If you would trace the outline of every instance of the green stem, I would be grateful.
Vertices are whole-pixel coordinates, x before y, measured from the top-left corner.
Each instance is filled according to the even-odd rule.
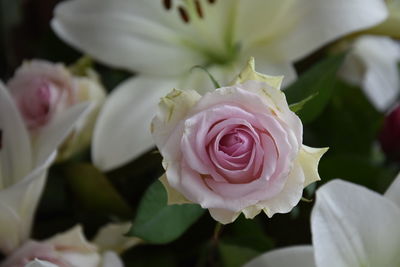
[[[220,223],[218,221],[214,229],[213,240],[214,244],[217,244],[219,240],[219,238],[223,228],[223,225]]]
[[[204,67],[199,65],[195,65],[197,66],[192,67],[191,71],[192,70],[197,68],[203,70],[209,77],[213,84],[215,88],[216,89],[221,87],[217,80],[213,77],[213,75]]]

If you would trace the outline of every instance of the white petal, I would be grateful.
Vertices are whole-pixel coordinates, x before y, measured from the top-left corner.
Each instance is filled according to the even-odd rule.
[[[52,119],[46,126],[42,128],[38,134],[37,138],[34,143],[33,152],[34,159],[37,165],[43,164],[41,163],[48,158],[51,153],[55,151],[60,144],[64,141],[67,136],[73,129],[76,122],[80,119],[88,114],[93,106],[89,105],[89,103],[82,103],[76,105],[61,113],[57,116]]]
[[[240,212],[234,212],[229,210],[221,209],[211,208],[210,207],[209,212],[213,219],[223,224],[233,223],[240,214]]]
[[[370,100],[378,110],[384,111],[395,102],[399,92],[400,80],[398,69],[398,63],[400,60],[400,44],[397,42],[387,37],[369,36],[363,36],[356,40],[351,51],[339,73],[342,78],[353,84],[361,86]]]
[[[47,261],[43,261],[38,259],[34,259],[36,260],[31,261],[24,266],[27,267],[57,267],[59,266],[52,263]]]
[[[246,65],[241,71],[236,79],[233,83],[234,84],[244,83],[249,80],[265,82],[266,83],[271,87],[280,90],[282,82],[284,77],[282,76],[272,76],[261,73],[256,71],[255,66],[255,61],[254,57],[251,57],[248,61]]]
[[[29,238],[30,234],[31,226],[36,207],[41,196],[45,182],[48,167],[54,159],[56,154],[54,152],[41,167],[39,167],[22,180],[12,186],[0,191],[0,250],[6,253],[8,253],[13,250]]]
[[[400,174],[399,174],[392,183],[385,193],[385,197],[389,199],[398,205],[399,209],[400,207]]]
[[[389,11],[389,17],[382,23],[371,29],[368,29],[367,32],[370,33],[380,35],[390,36],[396,38],[400,38],[400,33],[399,29],[400,21],[400,1],[398,0],[387,0],[389,1],[385,1],[388,7]]]
[[[116,0],[111,2],[107,0],[82,0],[80,1],[67,1],[58,5],[55,11],[55,17],[52,22],[53,30],[63,39],[77,48],[111,66],[124,68],[142,73],[148,73],[165,75],[170,74],[176,74],[188,69],[197,64],[202,64],[198,53],[186,45],[179,32],[175,28],[185,26],[180,19],[177,8],[169,11],[164,9],[162,1],[134,0]]]
[[[95,165],[103,171],[107,171],[120,166],[139,156],[151,148],[154,144],[150,131],[150,124],[152,119],[156,113],[157,104],[161,97],[165,96],[176,84],[171,80],[159,79],[153,77],[140,76],[129,79],[114,90],[113,93],[109,96],[100,112],[94,131],[92,147],[92,157]]]
[[[400,261],[400,257],[398,250],[400,247],[400,209],[394,203],[382,196],[361,186],[339,180],[335,180],[321,187],[317,192],[317,200],[311,216],[314,249],[317,266],[331,267],[344,266],[342,267],[363,266],[397,266]]]
[[[128,237],[124,235],[129,231],[131,225],[130,221],[125,223],[110,223],[100,228],[98,232],[92,242],[98,246],[102,251],[109,250],[115,251],[121,253],[130,248],[142,242],[140,238],[134,237]]]
[[[384,1],[378,0],[302,0],[296,1],[284,0],[280,5],[285,7],[280,10],[279,14],[280,18],[276,18],[270,27],[274,27],[273,30],[267,31],[267,35],[260,38],[255,45],[269,49],[269,53],[273,55],[272,59],[283,59],[294,61],[300,59],[326,44],[347,34],[364,29],[368,28],[381,22],[387,17],[387,10]],[[260,20],[268,20],[269,16],[263,16]],[[253,5],[254,10],[259,5]],[[269,25],[267,22],[259,25]],[[275,8],[272,4],[271,8]]]
[[[261,56],[262,55],[260,54],[254,53],[254,54],[257,58],[256,64],[256,68],[258,72],[263,73],[265,73],[269,75],[282,75],[284,76],[282,85],[282,89],[284,89],[290,85],[291,83],[297,79],[297,75],[295,70],[293,64],[286,61],[274,61],[267,58],[267,55],[268,54],[264,53],[265,56]]]
[[[167,192],[168,200],[168,205],[179,204],[183,204],[192,203],[192,202],[186,199],[182,194],[172,187],[169,184],[165,174],[158,179],[162,182],[162,183],[164,187]]]
[[[243,266],[245,267],[295,267],[312,267],[316,266],[314,260],[313,250],[312,246],[296,246],[280,249],[274,250],[263,254],[257,257],[248,263]]]
[[[319,175],[318,172],[318,165],[320,160],[323,155],[328,149],[329,148],[315,148],[302,145],[302,147],[299,152],[299,161],[303,170],[305,177],[304,187],[305,187],[314,182],[321,180]]]
[[[65,250],[67,251],[62,252],[60,256],[63,260],[71,264],[71,266],[83,267],[98,267],[101,262],[101,257],[98,253],[92,252],[94,253],[82,253],[79,251],[71,251]]]
[[[290,14],[295,5],[296,1],[284,0],[271,0],[267,1],[259,0],[249,0],[245,1],[236,1],[238,2],[236,10],[235,28],[235,33],[234,37],[245,49],[249,46],[255,43],[256,44],[265,38],[271,39],[272,38],[276,38],[276,33],[288,28],[292,25],[296,13]],[[255,60],[259,60],[257,56]]]
[[[196,91],[190,90],[185,91],[173,90],[164,97],[159,102],[156,115],[151,123],[151,131],[156,145],[164,158],[170,160],[178,158],[181,152],[178,143],[179,145],[183,132],[182,125],[183,121],[188,114],[190,110],[197,102],[201,97]]]
[[[0,80],[0,129],[1,133],[0,164],[0,189],[11,185],[28,174],[31,170],[32,166],[32,156],[30,138],[23,121],[13,99],[9,94],[4,84]]]
[[[124,265],[121,259],[120,258],[116,253],[111,251],[108,251],[103,254],[103,259],[101,267],[123,267]]]
[[[279,86],[279,88],[284,89],[294,81],[297,79],[297,74],[292,62],[284,58],[277,56],[275,51],[267,49],[262,46],[255,46],[248,49],[243,52],[243,56],[240,68],[243,68],[248,60],[247,56],[250,55],[255,58],[255,69],[258,73],[265,74],[271,76],[283,76],[282,86]]]
[[[75,266],[96,267],[100,265],[101,259],[100,255],[99,255],[97,246],[87,241],[86,237],[85,237],[81,226],[79,224],[73,228],[65,232],[56,235],[49,239],[45,241],[48,244],[54,245],[57,248],[62,248],[58,251],[61,259],[71,264],[71,266]]]
[[[88,242],[83,232],[83,230],[81,226],[80,225],[76,225],[76,226],[62,233],[56,235],[47,240],[46,239],[46,243],[52,244],[56,246],[65,247],[70,247],[83,253],[87,253],[96,252],[98,248],[94,245]]]

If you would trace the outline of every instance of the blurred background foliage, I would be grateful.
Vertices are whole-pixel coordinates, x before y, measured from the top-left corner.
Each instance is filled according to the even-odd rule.
[[[56,165],[51,168],[47,185],[38,211],[33,234],[34,238],[43,239],[79,223],[83,224],[88,238],[93,237],[99,227],[109,221],[133,221],[138,227],[132,233],[145,239],[145,243],[124,253],[123,258],[127,266],[221,266],[230,267],[239,266],[253,257],[272,248],[311,242],[309,219],[312,203],[302,201],[289,215],[276,215],[270,219],[261,214],[253,220],[247,220],[242,216],[236,221],[219,229],[215,222],[207,213],[196,207],[180,210],[165,207],[166,194],[161,185],[153,182],[162,174],[160,154],[151,151],[140,158],[116,170],[103,174],[90,164],[90,154],[89,150],[68,162]],[[340,178],[360,184],[382,193],[394,178],[399,169],[398,163],[387,159],[380,149],[377,138],[385,115],[375,110],[361,90],[337,79],[336,72],[345,55],[329,56],[327,46],[295,65],[300,75],[299,80],[285,91],[290,104],[298,102],[313,94],[313,97],[298,114],[304,121],[304,144],[316,147],[331,147],[321,161],[319,169],[322,180],[318,186],[334,178]],[[0,75],[5,82],[25,59],[38,58],[71,64],[80,58],[81,54],[58,39],[49,27],[52,11],[59,0],[0,0],[1,13]],[[128,73],[95,63],[94,67],[99,73],[106,88],[109,92],[120,82],[129,77]],[[311,186],[305,190],[305,197],[312,200],[316,186]],[[186,216],[181,223],[166,223],[172,217]],[[142,205],[154,206],[149,213]],[[152,230],[148,231],[150,221]]]

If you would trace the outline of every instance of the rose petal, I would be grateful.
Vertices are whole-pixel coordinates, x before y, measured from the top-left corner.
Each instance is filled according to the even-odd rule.
[[[314,148],[303,145],[299,152],[298,159],[301,166],[303,170],[305,176],[305,180],[304,187],[305,187],[314,182],[321,180],[320,177],[318,173],[318,165],[321,158],[328,150],[328,148]]]

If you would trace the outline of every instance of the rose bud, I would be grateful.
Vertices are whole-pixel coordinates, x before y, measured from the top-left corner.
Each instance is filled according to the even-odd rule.
[[[189,203],[197,203],[206,208],[214,219],[222,223],[231,223],[242,213],[248,218],[252,218],[263,211],[270,217],[276,213],[288,213],[301,199],[304,187],[320,179],[317,170],[318,163],[321,157],[327,150],[308,147],[302,144],[303,125],[297,115],[290,110],[283,92],[279,89],[283,78],[263,75],[255,72],[253,59],[239,76],[233,85],[217,89],[202,96],[195,91],[184,91],[174,90],[160,101],[157,116],[153,120],[151,129],[157,146],[163,158],[165,174],[161,179],[168,193],[170,204]]]
[[[383,125],[379,135],[379,141],[382,149],[388,157],[392,158],[396,160],[400,160],[400,105],[398,105],[385,117]]]
[[[32,266],[51,267],[55,266],[62,267],[69,267],[73,266],[78,267],[122,267],[123,265],[122,261],[116,253],[112,251],[102,251],[101,248],[94,243],[88,241],[84,235],[81,227],[79,225],[63,233],[61,233],[45,241],[28,241],[25,243],[6,258],[1,264],[2,267],[17,267]]]
[[[95,102],[91,113],[76,123],[75,129],[62,146],[62,148],[59,152],[59,158],[66,158],[88,146],[97,112],[105,97],[105,92],[96,75],[93,71],[88,71],[88,77],[80,77],[72,75],[68,69],[62,64],[54,64],[50,62],[41,60],[32,60],[23,64],[16,72],[14,76],[9,80],[7,85],[20,111],[24,120],[32,135],[34,135],[44,127],[50,123],[54,117],[62,115],[65,110],[78,103],[88,101]]]

